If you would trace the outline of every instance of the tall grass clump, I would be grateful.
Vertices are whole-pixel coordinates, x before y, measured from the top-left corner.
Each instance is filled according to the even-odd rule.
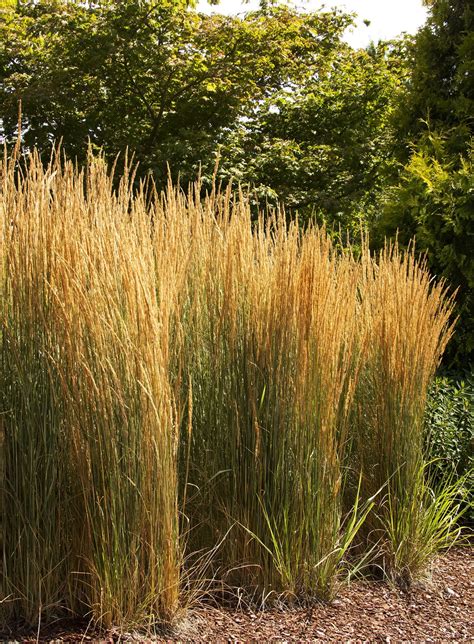
[[[64,450],[61,417],[62,402],[59,394],[58,381],[51,369],[49,355],[58,343],[55,329],[49,325],[53,296],[48,287],[48,275],[53,269],[52,245],[55,234],[47,217],[43,219],[43,226],[37,226],[42,213],[48,209],[49,193],[47,183],[42,181],[42,169],[33,163],[19,186],[15,179],[13,165],[5,159],[2,168],[1,223],[2,227],[1,266],[2,289],[1,298],[1,371],[2,489],[2,573],[1,577],[2,613],[13,616],[18,615],[28,621],[38,620],[43,609],[60,603],[65,591],[67,543],[64,532],[68,521],[63,500],[68,473],[63,460]]]
[[[191,279],[187,282],[186,359],[192,415],[183,443],[183,455],[190,465],[183,468],[187,476],[186,513],[190,521],[189,549],[200,552],[222,542],[214,559],[227,583],[263,597],[277,594],[331,596],[340,561],[349,541],[342,523],[343,472],[348,430],[348,416],[362,350],[356,334],[357,285],[360,270],[350,256],[338,256],[325,232],[312,229],[304,233],[294,225],[286,226],[282,215],[259,221],[252,227],[248,209],[243,198],[229,210],[228,199],[220,207],[213,196],[206,203],[193,235]]]
[[[157,282],[148,214],[141,196],[132,197],[127,179],[115,194],[102,162],[92,160],[85,174],[56,159],[45,170],[33,154],[23,175],[4,165],[2,217],[7,234],[3,255],[2,332],[2,404],[5,464],[3,552],[3,608],[10,619],[20,617],[30,622],[62,612],[90,616],[103,624],[171,618],[177,606],[180,560],[178,554],[176,468],[177,434],[175,413],[168,375],[168,326],[172,281]]]
[[[361,310],[361,333],[370,339],[359,380],[354,409],[354,439],[356,446],[354,455],[362,475],[364,494],[369,496],[383,489],[380,500],[366,525],[368,541],[377,540],[382,548],[381,565],[388,574],[406,585],[424,570],[432,552],[451,543],[457,531],[450,511],[456,496],[455,486],[449,485],[434,495],[427,481],[424,457],[424,419],[428,388],[453,329],[451,316],[453,303],[443,282],[434,283],[424,262],[417,262],[413,250],[403,253],[395,246],[387,246],[378,257],[371,257],[366,253],[362,261],[363,275],[360,288]]]
[[[328,598],[334,595],[340,574],[349,563],[358,566],[377,547],[379,564],[392,576],[408,582],[422,572],[432,554],[457,536],[452,518],[457,491],[453,484],[434,496],[429,486],[423,454],[423,420],[427,389],[451,332],[451,302],[444,285],[433,282],[424,264],[393,246],[376,257],[335,248],[324,230],[287,223],[284,212],[265,213],[253,220],[247,196],[230,188],[203,196],[199,182],[186,192],[172,184],[159,196],[151,184],[141,185],[127,167],[121,179],[108,172],[104,160],[91,158],[83,170],[54,154],[45,168],[34,152],[20,161],[14,154],[0,163],[0,359],[1,537],[0,617],[3,623],[21,620],[33,625],[67,615],[91,618],[103,625],[169,622],[175,617],[185,594],[210,585],[265,601],[276,598]]]

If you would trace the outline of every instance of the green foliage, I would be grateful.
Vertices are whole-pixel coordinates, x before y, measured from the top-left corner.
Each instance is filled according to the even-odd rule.
[[[460,317],[457,333],[449,353],[450,359],[454,360],[454,352],[458,352],[458,360],[472,360],[474,355],[474,229],[474,146],[472,141],[466,150],[466,155],[454,157],[448,152],[449,134],[444,135],[428,131],[414,150],[410,160],[401,174],[399,185],[389,191],[387,203],[378,227],[379,233],[390,236],[398,233],[399,242],[407,245],[414,236],[418,250],[426,253],[433,273],[446,278],[458,290],[457,297],[458,304],[457,313]]]
[[[386,203],[378,229],[379,234],[394,235],[398,232],[400,241],[405,243],[416,234],[418,251],[426,254],[433,272],[448,279],[452,286],[459,289],[457,313],[460,317],[456,338],[446,356],[447,363],[463,368],[474,359],[474,258],[472,250],[474,246],[473,120],[474,98],[474,10],[471,0],[432,0],[427,22],[416,37],[412,52],[412,71],[406,91],[395,114],[398,136],[401,142],[396,150],[398,158],[403,163],[398,186],[387,191]]]
[[[24,142],[29,147],[37,146],[45,152],[54,139],[62,139],[65,151],[81,160],[85,159],[88,139],[95,146],[101,146],[110,160],[127,147],[135,152],[143,171],[153,171],[156,181],[166,182],[168,165],[186,179],[193,179],[201,166],[212,175],[215,150],[242,117],[251,113],[256,103],[275,91],[309,77],[334,48],[350,19],[339,13],[301,14],[291,9],[277,6],[239,18],[201,15],[181,3],[129,0],[119,3],[85,4],[47,1],[25,5],[0,27],[0,110],[3,115],[3,131],[8,140],[15,139],[18,99],[22,98]]]
[[[46,0],[25,4],[0,27],[0,109],[3,116],[1,132],[9,142],[16,138],[18,100],[22,98],[24,143],[30,148],[37,145],[45,154],[52,141],[61,139],[67,153],[84,161],[88,142],[103,149],[109,160],[128,147],[140,163],[139,175],[152,172],[158,185],[166,184],[169,163],[174,179],[193,180],[199,171],[207,188],[211,185],[216,156],[220,158],[219,178],[226,182],[233,179],[252,186],[259,201],[284,202],[287,207],[298,210],[303,221],[315,216],[337,230],[339,226],[356,231],[374,217],[381,189],[394,171],[393,149],[395,145],[391,116],[407,77],[408,40],[375,45],[366,50],[355,51],[342,41],[342,34],[353,18],[335,10],[306,14],[279,4],[267,6],[242,18],[200,14],[183,2],[160,3],[129,0],[125,2],[88,4]]]
[[[425,417],[426,449],[427,459],[430,464],[430,475],[438,483],[453,475],[457,478],[467,477],[465,483],[468,509],[467,516],[470,520],[474,520],[474,382],[472,374],[464,380],[458,380],[447,376],[436,378],[431,387],[429,392]]]
[[[472,116],[474,109],[474,10],[471,0],[434,0],[430,5],[430,12],[426,25],[417,33],[414,50],[413,69],[408,93],[399,110],[400,132],[406,141],[410,141],[424,131],[421,119],[429,119],[433,129],[461,127],[458,132],[452,130],[453,151],[462,151],[472,132]]]
[[[437,553],[450,548],[455,544],[463,541],[463,532],[460,522],[465,510],[463,506],[464,488],[467,478],[457,479],[453,474],[434,487],[430,485],[427,464],[421,464],[416,476],[413,480],[413,489],[400,488],[401,497],[393,492],[390,486],[380,519],[388,538],[383,553],[383,566],[395,582],[403,589],[408,589],[414,580],[426,573],[427,566]]]
[[[371,221],[383,184],[393,172],[394,161],[392,151],[394,143],[390,118],[407,74],[405,62],[407,42],[380,43],[366,50],[355,51],[341,42],[321,64],[314,75],[298,87],[286,88],[273,94],[256,107],[251,118],[241,124],[222,151],[222,176],[227,178],[231,175],[240,181],[254,186],[259,199],[274,201],[278,198],[306,219],[313,214],[333,226],[353,230]]]
[[[17,0],[1,0],[0,3],[0,12],[10,12],[16,8],[17,4]]]

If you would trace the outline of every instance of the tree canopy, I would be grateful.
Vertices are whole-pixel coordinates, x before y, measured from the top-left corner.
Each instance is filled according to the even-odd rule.
[[[407,243],[411,237],[416,237],[420,252],[426,252],[432,269],[438,275],[442,275],[459,291],[457,296],[460,319],[456,336],[448,357],[458,365],[466,367],[474,358],[474,169],[473,161],[474,93],[474,6],[470,0],[433,0],[430,4],[430,12],[426,25],[419,31],[414,44],[412,69],[407,87],[397,111],[397,133],[402,145],[398,147],[399,160],[404,163],[398,183],[388,188],[386,202],[379,225],[380,237],[398,234],[401,241]]]
[[[273,94],[257,106],[250,119],[239,125],[223,152],[223,173],[231,173],[241,181],[255,185],[262,198],[283,200],[287,206],[308,217],[317,215],[331,225],[345,228],[358,227],[361,219],[365,224],[370,220],[387,177],[394,171],[393,150],[394,143],[391,116],[407,76],[405,61],[406,43],[383,43],[365,50],[355,51],[340,41],[325,59],[322,67],[302,84],[288,92],[286,88]]]
[[[56,1],[22,5],[18,12],[3,24],[0,54],[0,102],[5,136],[10,139],[15,136],[18,98],[22,98],[25,145],[44,149],[54,140],[62,139],[65,151],[82,159],[88,139],[112,157],[127,146],[135,152],[143,168],[154,172],[158,177],[166,175],[167,164],[187,178],[193,178],[201,165],[213,164],[214,151],[241,119],[250,114],[256,105],[284,87],[303,82],[316,72],[339,43],[341,34],[350,21],[347,16],[334,12],[304,15],[282,6],[249,14],[243,19],[218,15],[206,16],[189,9],[181,3],[128,1],[90,6]]]

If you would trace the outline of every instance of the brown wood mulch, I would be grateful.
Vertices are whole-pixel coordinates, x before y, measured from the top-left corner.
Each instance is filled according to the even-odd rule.
[[[205,606],[191,610],[172,636],[164,638],[151,638],[130,634],[113,634],[98,636],[88,633],[58,631],[40,639],[9,637],[8,641],[61,643],[94,642],[109,644],[117,642],[249,642],[324,642],[328,641],[351,642],[419,642],[474,641],[474,548],[459,548],[440,557],[433,567],[432,577],[406,593],[384,582],[357,581],[341,589],[336,600],[328,604],[317,604],[310,609],[305,608],[257,612],[217,608]]]

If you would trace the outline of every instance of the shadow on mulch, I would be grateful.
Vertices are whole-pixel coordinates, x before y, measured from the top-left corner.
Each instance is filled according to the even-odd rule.
[[[64,622],[41,633],[39,641],[35,635],[0,634],[0,641],[55,643],[60,644],[84,642],[94,642],[105,644],[120,642],[312,642],[334,641],[355,642],[365,641],[380,642],[410,641],[419,642],[474,641],[474,548],[458,548],[440,557],[433,566],[431,579],[405,593],[385,582],[359,581],[342,588],[337,599],[329,604],[317,604],[311,607],[257,612],[227,609],[204,606],[191,610],[174,632],[154,638],[116,632],[98,633],[87,631],[87,624],[75,622]]]

